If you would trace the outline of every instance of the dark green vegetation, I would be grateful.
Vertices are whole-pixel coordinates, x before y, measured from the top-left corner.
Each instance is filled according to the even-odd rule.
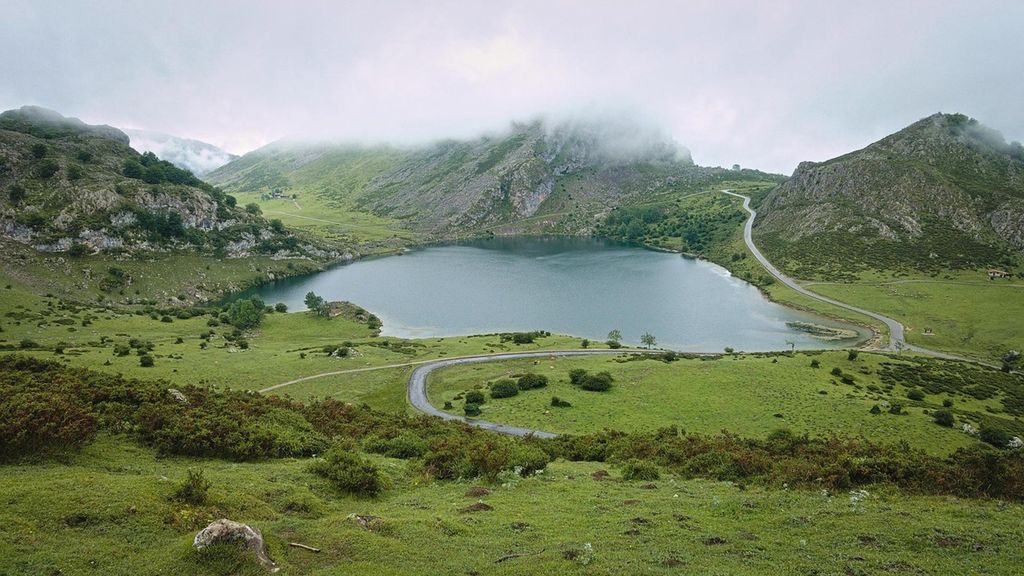
[[[778,182],[777,177],[750,170],[729,170],[694,166],[687,152],[658,133],[633,126],[610,123],[574,123],[551,126],[536,122],[514,125],[508,133],[463,141],[448,140],[416,149],[349,147],[278,142],[249,154],[209,174],[209,180],[234,194],[259,200],[266,210],[295,216],[286,222],[356,237],[362,232],[375,237],[390,229],[393,236],[409,230],[418,237],[449,238],[492,233],[551,233],[590,234],[608,207],[669,200],[686,193],[716,187],[735,180]],[[307,214],[300,206],[309,203],[324,207],[319,216]],[[352,212],[366,215],[371,220],[357,221]]]
[[[868,272],[937,274],[952,269],[1000,268],[1012,272],[1018,265],[1024,245],[1024,149],[1019,142],[1009,144],[996,132],[961,114],[935,114],[865,148],[822,163],[802,163],[790,179],[769,193],[760,204],[754,237],[777,266],[796,277],[810,279],[853,280]]]

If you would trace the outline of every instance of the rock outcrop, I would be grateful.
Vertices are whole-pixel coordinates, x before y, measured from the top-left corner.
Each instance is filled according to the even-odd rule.
[[[194,540],[194,546],[197,550],[201,550],[209,546],[222,543],[237,543],[252,554],[259,563],[271,573],[279,572],[279,567],[269,557],[266,544],[260,531],[254,527],[227,519],[220,519],[212,523],[197,534]]]

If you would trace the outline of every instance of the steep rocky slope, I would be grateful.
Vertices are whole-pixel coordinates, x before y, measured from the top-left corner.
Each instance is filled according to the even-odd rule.
[[[803,162],[789,179],[767,195],[761,203],[755,236],[788,271],[806,278],[850,278],[869,269],[935,271],[948,268],[1013,267],[1024,252],[1024,148],[1018,143],[1007,144],[1002,135],[961,114],[934,114],[865,148],[822,163]]]
[[[287,257],[307,257],[326,259],[338,256],[294,235],[278,223],[264,221],[256,208],[236,207],[234,198],[150,153],[140,154],[129,147],[129,136],[110,126],[92,126],[34,106],[0,113],[0,238],[28,245],[41,252],[70,252],[75,256],[101,251],[126,254],[183,249],[236,258],[258,253]]]
[[[529,226],[529,231],[588,232],[609,209],[667,190],[689,189],[731,176],[729,170],[695,167],[687,151],[656,132],[626,122],[546,124],[539,122],[514,125],[507,133],[468,140],[448,140],[413,148],[351,146],[278,142],[247,155],[211,173],[207,178],[229,191],[260,192],[300,190],[314,193],[355,210],[392,218],[417,231],[440,237],[498,229],[513,231]]]

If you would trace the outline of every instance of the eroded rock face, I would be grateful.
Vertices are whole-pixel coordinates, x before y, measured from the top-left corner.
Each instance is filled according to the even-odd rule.
[[[262,566],[272,573],[278,572],[279,568],[268,556],[266,544],[260,531],[256,528],[227,519],[220,519],[215,521],[198,533],[194,540],[194,546],[198,551],[215,544],[236,542],[252,553]]]

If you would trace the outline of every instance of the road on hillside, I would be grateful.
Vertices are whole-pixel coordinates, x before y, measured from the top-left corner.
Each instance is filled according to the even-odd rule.
[[[462,364],[519,359],[582,356],[653,353],[652,351],[630,350],[609,350],[598,350],[546,351],[514,353],[437,360],[420,366],[412,373],[407,385],[407,395],[409,403],[418,410],[426,414],[451,421],[459,421],[479,428],[521,437],[530,436],[541,438],[555,438],[553,433],[475,419],[448,413],[433,406],[427,398],[426,385],[429,374],[435,370]]]
[[[726,194],[743,199],[743,207],[749,214],[744,227],[744,240],[748,248],[762,266],[778,280],[799,293],[816,300],[871,317],[882,322],[888,327],[890,336],[887,350],[910,350],[927,355],[952,360],[976,361],[959,356],[944,353],[913,345],[908,344],[905,339],[903,325],[895,319],[821,295],[806,288],[791,278],[785,275],[768,260],[760,251],[754,243],[752,237],[752,228],[757,212],[750,207],[750,197],[727,190],[722,190]]]

